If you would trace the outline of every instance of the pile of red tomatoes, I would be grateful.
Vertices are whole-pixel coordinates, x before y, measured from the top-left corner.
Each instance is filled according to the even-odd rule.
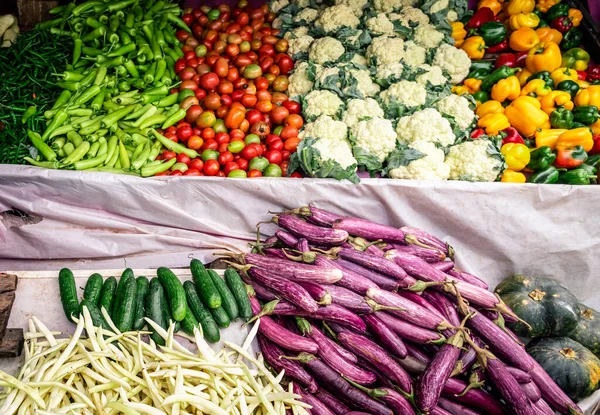
[[[288,99],[286,92],[289,83],[288,76],[295,64],[287,53],[288,41],[278,37],[279,31],[269,26],[276,16],[265,5],[255,9],[248,8],[246,0],[242,0],[233,10],[226,4],[214,9],[207,7],[186,11],[182,18],[192,30],[192,35],[182,29],[176,33],[183,45],[184,57],[176,62],[175,70],[182,82],[174,92],[179,92],[180,106],[188,111],[185,119],[164,132],[165,136],[199,152],[201,157],[191,160],[185,155],[178,155],[178,170],[167,173],[171,175],[222,176],[239,178],[264,176],[275,177],[286,176],[290,155],[296,151],[299,142],[298,133],[303,124],[300,103]],[[176,155],[166,151],[161,158],[170,158]],[[291,177],[300,177],[299,173],[293,173]]]

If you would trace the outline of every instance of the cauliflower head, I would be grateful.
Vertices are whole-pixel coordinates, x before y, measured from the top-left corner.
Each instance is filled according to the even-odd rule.
[[[396,131],[399,141],[409,144],[418,141],[424,141],[438,143],[443,146],[453,145],[456,139],[449,121],[440,114],[436,109],[431,108],[427,108],[416,112],[409,116],[401,117],[398,121]]]
[[[354,139],[354,146],[359,147],[366,151],[370,154],[377,157],[382,163],[391,151],[395,149],[397,136],[392,125],[391,121],[383,118],[376,117],[360,121],[353,126],[351,130],[351,134]]]
[[[327,115],[337,119],[343,105],[343,101],[338,96],[338,95],[328,90],[314,90],[307,94],[304,100],[303,111],[304,117],[309,120],[314,119],[322,115]]]
[[[464,80],[468,74],[471,65],[471,61],[466,52],[451,45],[447,44],[443,44],[438,49],[433,60],[433,64],[439,66],[450,74],[453,84],[457,84]]]
[[[380,94],[381,99],[383,100],[384,104],[389,105],[394,100],[397,102],[402,104],[407,107],[417,107],[425,104],[427,97],[427,92],[424,87],[413,81],[402,80],[393,84],[385,91]]]
[[[426,88],[429,83],[434,86],[445,85],[449,81],[444,75],[442,69],[438,66],[432,66],[424,64],[418,67],[425,70],[426,72],[416,76],[415,81]]]
[[[304,35],[299,37],[288,40],[288,52],[291,56],[300,55],[298,54],[308,53],[310,46],[314,40],[314,38],[308,35]]]
[[[375,17],[369,18],[366,22],[366,26],[368,30],[372,33],[376,35],[394,35],[394,26],[392,22],[388,18],[385,13],[378,13]]]
[[[489,182],[495,181],[502,172],[504,167],[504,163],[503,156],[497,151],[489,140],[483,139],[468,141],[451,147],[445,159],[445,163],[450,166],[450,174],[449,178],[452,180],[459,180]]]
[[[318,150],[319,150],[322,160],[332,160],[337,162],[344,169],[357,164],[357,162],[353,155],[352,147],[348,139],[341,140],[337,141],[320,138],[312,146]]]
[[[331,37],[325,37],[315,40],[311,45],[309,51],[309,59],[319,64],[323,64],[336,61],[343,55],[345,51],[344,47],[340,41]]]
[[[324,9],[320,16],[315,22],[315,26],[323,30],[327,33],[334,33],[343,27],[349,27],[354,29],[358,27],[360,23],[352,8],[344,4],[338,4]]]
[[[269,3],[269,7],[270,11],[276,13],[280,10],[288,5],[289,5],[289,0],[274,0]]]
[[[454,117],[457,126],[462,130],[468,129],[473,123],[476,117],[474,111],[470,108],[468,100],[462,96],[452,94],[436,102],[436,107],[440,113]]]
[[[340,69],[337,67],[323,67],[319,65],[316,65],[315,77],[315,81],[317,81],[320,83],[324,83],[329,76],[336,76],[340,77]],[[341,82],[338,82],[337,86],[341,88]]]
[[[390,12],[399,10],[407,6],[413,6],[417,4],[420,0],[374,0],[373,5],[376,11],[389,13]]]
[[[445,16],[447,21],[451,23],[457,21],[459,17],[457,11],[451,8],[450,7],[450,0],[437,0],[429,9],[429,14],[434,14],[442,11],[446,11]]]
[[[346,140],[348,135],[348,127],[341,121],[337,121],[327,115],[321,115],[313,122],[306,123],[298,136],[300,139],[311,138],[316,138],[335,141],[339,141]]]
[[[294,29],[285,33],[284,35],[284,39],[288,40],[288,41],[292,39],[297,38],[308,35],[309,31],[308,27],[304,26],[302,26]]]
[[[351,8],[357,17],[361,17],[363,13],[364,7],[368,4],[368,0],[335,0],[335,4],[337,5],[342,4],[347,6]]]
[[[436,29],[434,25],[428,24],[422,24],[415,29],[414,38],[416,43],[427,48],[436,48],[442,42],[444,38],[444,34]]]
[[[294,17],[294,21],[297,22],[305,21],[306,23],[310,23],[316,20],[318,16],[319,12],[315,9],[311,8],[306,8],[302,10]],[[306,29],[308,33],[308,28],[306,28]]]
[[[308,62],[302,62],[296,66],[293,72],[289,77],[288,95],[292,98],[296,97],[300,95],[304,95],[311,91],[313,87],[313,82],[309,79],[308,72],[309,65]]]
[[[295,5],[299,8],[301,9],[308,8],[310,5],[310,0],[291,0],[291,3]]]
[[[342,120],[349,128],[353,128],[362,118],[371,117],[384,118],[384,112],[375,99],[371,98],[367,98],[365,99],[351,99],[347,104],[346,110],[343,115]]]
[[[411,24],[422,25],[429,24],[430,21],[429,16],[419,9],[414,7],[405,7],[396,15],[395,15],[393,20],[399,20],[403,26],[411,28]]]
[[[355,53],[350,61],[350,63],[352,63],[363,66],[368,66],[368,62],[365,56]]]
[[[367,97],[374,96],[378,94],[380,90],[380,86],[373,81],[368,70],[354,69],[349,70],[351,76],[357,81],[356,88],[363,96]]]
[[[391,63],[399,63],[404,57],[404,41],[401,39],[384,35],[374,39],[367,49],[366,56],[369,61],[373,58],[376,58],[377,65],[381,65]]]
[[[405,43],[406,50],[405,51],[404,62],[409,65],[414,66],[418,66],[424,64],[426,61],[427,52],[426,48],[418,45],[414,41],[409,41]]]
[[[417,141],[410,144],[406,151],[398,150],[406,154],[415,153],[415,151],[421,153],[422,157],[415,159],[409,158],[408,164],[396,167],[389,170],[388,174],[391,178],[398,179],[429,180],[448,180],[450,173],[450,166],[444,162],[445,158],[445,154],[443,150],[436,147],[434,143],[423,141]]]
[[[401,63],[393,63],[387,64],[377,66],[376,75],[375,73],[375,78],[379,80],[396,79],[400,78],[404,69],[404,65]]]

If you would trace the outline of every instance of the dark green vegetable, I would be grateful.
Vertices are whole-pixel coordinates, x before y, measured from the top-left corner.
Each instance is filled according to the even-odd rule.
[[[186,298],[182,283],[179,279],[169,268],[162,267],[157,270],[157,275],[167,294],[170,308],[170,313],[175,321],[181,321],[185,317],[187,309],[186,308]]]
[[[551,76],[551,73],[548,71],[541,71],[535,73],[529,77],[527,79],[527,83],[528,82],[534,79],[541,79],[545,81],[547,87],[554,88],[554,81]]]
[[[113,314],[120,305],[123,299],[124,291],[124,287],[127,280],[134,277],[133,270],[127,267],[123,272],[119,281],[116,292],[112,311],[111,316],[114,320],[114,316]]]
[[[87,282],[84,290],[83,299],[87,300],[93,304],[98,305],[100,300],[103,284],[103,279],[101,275],[97,273],[93,273],[90,277]]]
[[[224,307],[220,307],[216,308],[213,308],[209,309],[209,310],[218,326],[222,328],[227,328],[230,324],[230,320],[227,313],[223,308]]]
[[[113,307],[114,299],[116,295],[117,281],[115,277],[109,277],[104,283],[102,289],[98,307],[100,309],[104,308],[110,316]]]
[[[83,306],[87,308],[93,323],[97,327],[101,327],[105,330],[109,330],[112,331],[110,327],[103,316],[99,308],[92,302],[84,298],[81,303],[82,310],[83,312]]]
[[[480,89],[484,91],[490,91],[493,85],[499,81],[515,74],[520,68],[511,68],[507,65],[503,65],[503,66],[497,69],[488,76],[482,81]]]
[[[574,117],[572,112],[564,108],[559,108],[550,114],[550,121],[552,128],[565,129],[570,129],[572,126]]]
[[[164,294],[163,288],[160,282],[156,277],[149,282],[149,291],[146,300],[145,308],[146,312],[146,317],[151,320],[164,329],[167,330],[167,322],[164,321],[164,314],[161,305],[162,301],[161,299]],[[164,345],[165,343],[162,337],[149,327],[152,331],[151,338],[157,345]]]
[[[558,182],[560,173],[560,170],[554,166],[550,165],[544,169],[539,171],[534,174],[529,178],[529,182],[533,183],[542,184],[554,184]]]
[[[185,318],[181,321],[181,327],[184,332],[189,335],[193,335],[194,333],[194,329],[196,329],[199,325],[199,324],[188,304]]]
[[[70,321],[74,321],[72,316],[79,317],[81,310],[77,294],[77,290],[73,273],[67,267],[60,270],[58,279],[61,301],[65,314]]]
[[[238,307],[240,317],[246,321],[252,318],[253,314],[250,302],[245,285],[238,273],[233,268],[228,268],[225,272],[225,281],[236,300]]]
[[[203,334],[207,341],[214,343],[220,341],[220,333],[217,325],[211,314],[203,304],[198,295],[196,287],[192,281],[186,281],[183,285],[185,290],[188,304],[194,315],[202,328]]]
[[[558,3],[560,4],[556,4],[549,8],[546,14],[545,18],[547,21],[551,21],[559,17],[567,16],[570,7],[568,4],[564,3]]]
[[[534,171],[538,171],[546,169],[549,166],[555,161],[556,155],[549,146],[544,146],[537,148],[530,153],[530,161],[526,167]]]
[[[222,300],[218,291],[203,264],[198,259],[193,259],[190,264],[190,269],[192,273],[194,283],[195,283],[199,295],[205,305],[210,308],[217,308],[221,306]]]
[[[507,34],[507,30],[503,23],[497,22],[487,22],[481,25],[478,30],[480,35],[484,40],[486,46],[493,46],[498,44],[506,38]]]
[[[135,278],[131,277],[126,279],[124,283],[119,288],[117,292],[117,298],[118,300],[121,293],[121,300],[115,309],[113,319],[116,327],[122,332],[131,331],[136,314],[137,286],[137,282]]]
[[[596,178],[596,174],[592,173],[586,168],[578,168],[561,173],[559,177],[559,181],[564,184],[577,185],[589,185],[593,181],[595,182]]]
[[[575,107],[572,111],[575,121],[583,124],[587,126],[593,124],[600,119],[600,114],[597,106],[591,105],[587,105],[585,106],[581,106]],[[563,81],[562,83],[567,81]]]
[[[137,288],[135,310],[135,316],[133,324],[132,329],[136,331],[142,330],[146,324],[144,319],[145,315],[145,305],[146,299],[149,289],[149,283],[148,279],[144,276],[140,276],[136,278]]]
[[[226,311],[229,318],[232,321],[238,318],[239,314],[238,306],[235,298],[225,282],[214,270],[210,269],[209,268],[208,272],[215,286],[221,295],[222,303],[221,307]]]
[[[588,349],[598,357],[600,354],[600,313],[588,307],[583,304],[579,304],[580,312],[580,317],[577,326],[568,336],[578,342]]]
[[[581,44],[583,36],[583,32],[578,27],[574,27],[565,33],[559,47],[563,50],[568,50],[577,47]]]
[[[571,80],[564,80],[557,84],[556,89],[562,91],[568,92],[571,96],[573,99],[576,95],[580,88],[578,84],[575,81]]]

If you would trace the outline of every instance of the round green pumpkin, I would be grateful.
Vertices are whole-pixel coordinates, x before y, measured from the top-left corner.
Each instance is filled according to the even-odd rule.
[[[567,337],[535,339],[527,347],[527,351],[543,368],[548,374],[567,395],[575,401],[583,400],[598,389],[600,378],[600,359],[579,343]]]
[[[553,280],[546,278],[539,278],[520,275],[514,275],[505,279],[497,286],[495,291],[500,297],[516,314],[519,318],[528,323],[531,329],[521,322],[512,323],[507,326],[523,337],[534,338],[552,336],[567,336],[577,325],[580,313],[578,299],[564,287]]]
[[[600,356],[600,313],[580,303],[580,319],[575,329],[570,333],[569,337],[570,337],[578,342],[588,349],[597,356]]]

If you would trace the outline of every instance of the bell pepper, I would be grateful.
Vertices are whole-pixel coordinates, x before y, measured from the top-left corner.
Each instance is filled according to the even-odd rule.
[[[546,13],[546,20],[551,21],[559,17],[564,17],[568,16],[569,6],[568,4],[560,3],[555,5],[548,9]]]
[[[550,147],[553,151],[556,147],[556,144],[560,135],[569,130],[563,129],[543,129],[535,133],[535,144],[537,148],[545,146]]]
[[[539,36],[537,34],[534,29],[527,27],[522,27],[515,31],[510,35],[509,44],[512,49],[516,51],[528,51],[540,42]]]
[[[489,95],[487,92],[483,91],[478,91],[472,94],[472,95],[476,102],[476,105],[479,106],[489,100]]]
[[[528,52],[523,51],[521,52],[517,52],[515,53],[516,59],[516,66],[522,68],[524,68],[526,64],[526,59],[528,55]]]
[[[492,99],[500,102],[504,102],[506,100],[513,100],[520,96],[521,89],[517,76],[511,76],[510,77],[503,79],[499,81],[492,87],[491,94]]]
[[[569,169],[578,167],[585,162],[588,156],[582,145],[577,145],[571,147],[557,150],[557,155],[554,164],[556,167]]]
[[[540,42],[529,50],[526,60],[526,67],[533,73],[543,71],[547,71],[551,72],[560,67],[562,58],[559,46],[553,42]]]
[[[524,140],[519,133],[514,127],[509,127],[501,131],[502,141],[502,145],[504,145],[510,143],[521,144],[525,144]]]
[[[566,16],[562,16],[564,17],[558,17],[550,22],[550,27],[564,34],[565,33],[569,31],[573,26],[570,19]]]
[[[546,85],[550,88],[554,88],[554,81],[551,77],[551,72],[547,71],[539,71],[530,76],[527,80],[528,83],[532,80],[536,79],[540,79],[544,81]]]
[[[526,181],[526,176],[522,173],[510,169],[506,169],[503,173],[501,178],[501,182],[510,183],[525,183]]]
[[[570,8],[567,15],[571,20],[573,27],[576,27],[580,25],[583,18],[583,15],[581,11],[575,8]]]
[[[569,93],[564,91],[559,91],[555,90],[542,97],[538,98],[540,101],[542,110],[549,115],[550,114],[559,107],[562,107],[568,110],[572,110],[574,106]]]
[[[575,27],[568,31],[563,35],[563,39],[560,45],[561,49],[566,50],[579,46],[581,44],[583,35],[582,31],[579,28]]]
[[[533,75],[531,71],[530,70],[526,68],[522,68],[516,75],[519,80],[519,82],[522,87],[527,83],[529,78]]]
[[[470,94],[471,92],[466,86],[462,85],[456,85],[451,88],[451,92],[454,94],[459,95]]]
[[[475,112],[480,119],[489,114],[504,114],[505,109],[500,102],[493,100],[488,100],[487,102],[483,103],[479,106],[477,108]]]
[[[588,66],[586,79],[589,82],[600,81],[600,65],[595,65],[591,66]]]
[[[482,59],[485,53],[485,43],[484,39],[480,36],[473,36],[466,39],[460,47],[460,49],[464,50],[470,58],[474,60],[478,60]]]
[[[589,126],[589,127],[594,135],[600,135],[600,120]]]
[[[481,129],[482,128],[477,128],[472,131],[470,135],[471,138],[474,139],[480,138],[481,136],[485,135],[485,130]]]
[[[471,94],[475,93],[480,91],[480,87],[482,82],[483,81],[475,78],[468,78],[464,80],[463,84],[471,91],[472,91]]]
[[[573,48],[562,54],[562,67],[572,68],[578,71],[585,71],[588,67],[590,56],[588,52],[580,48]]]
[[[575,185],[589,185],[593,181],[595,184],[596,180],[596,175],[592,173],[585,168],[579,168],[567,171],[560,174],[559,178],[559,182],[564,184]]]
[[[564,80],[558,83],[557,87],[556,85],[556,90],[568,92],[571,96],[571,98],[574,98],[577,94],[580,88],[578,84],[574,81],[569,79],[568,80]]]
[[[581,123],[587,126],[591,125],[598,121],[600,118],[598,107],[593,105],[588,105],[586,106],[579,106],[573,109],[572,113],[574,117],[574,121]]]
[[[533,79],[527,83],[521,90],[521,96],[531,96],[535,98],[549,94],[552,90],[546,83],[543,79]]]
[[[451,35],[454,40],[454,46],[458,48],[459,47],[461,46],[465,39],[467,35],[467,33],[465,29],[464,24],[460,22],[452,22],[451,25],[452,29],[452,33]]]
[[[509,46],[508,39],[504,39],[499,43],[493,46],[491,46],[487,47],[487,53],[497,53],[505,51],[509,49]]]
[[[485,23],[480,26],[477,32],[484,39],[485,45],[490,46],[497,45],[506,38],[507,32],[506,27],[502,23],[490,21]]]
[[[587,78],[587,72],[584,70],[577,70],[578,76],[578,80],[584,80],[584,82]],[[588,82],[588,86],[589,88],[589,84]]]
[[[479,119],[476,126],[485,129],[487,135],[498,135],[500,131],[510,127],[509,121],[505,115],[498,113],[491,113],[493,114],[488,114]]]
[[[498,56],[498,57],[495,62],[495,67],[498,68],[505,66],[512,67],[510,68],[516,67],[517,59],[515,54],[511,53],[503,53]]]
[[[492,12],[494,16],[501,12],[502,8],[502,4],[501,1],[497,0],[482,0],[478,2],[477,7],[477,11],[481,10],[483,8],[489,8]]]
[[[546,146],[542,146],[531,151],[530,156],[530,161],[526,167],[531,170],[534,171],[544,170],[554,162],[556,158],[556,155],[550,147]]]
[[[540,39],[540,42],[553,42],[557,44],[557,45],[561,43],[563,37],[562,33],[557,30],[550,27],[542,27],[535,30]]]
[[[596,153],[595,154],[589,157],[588,158],[584,163],[586,165],[596,168],[596,173],[597,171],[597,170],[600,165],[600,154]],[[589,155],[592,152],[588,152]]]
[[[574,117],[572,112],[567,110],[563,108],[559,108],[550,114],[550,119],[551,127],[554,128],[564,129],[568,129],[572,128]]]
[[[490,91],[493,85],[494,85],[501,80],[509,77],[515,75],[518,69],[516,68],[511,68],[507,66],[502,66],[494,71],[487,77],[483,81],[481,85],[481,90],[486,91]]]
[[[521,13],[530,13],[534,10],[535,6],[535,0],[511,0],[508,4],[505,9],[506,14],[509,16],[515,15]]]
[[[577,95],[574,100],[575,105],[580,106],[593,105],[600,108],[600,85],[592,85],[587,88],[583,90],[579,91]]]
[[[580,89],[580,90],[587,89],[590,85],[590,83],[584,80],[578,79],[579,80],[575,81],[578,85]]]
[[[593,138],[594,144],[592,148],[588,153],[588,154],[593,155],[599,155],[594,158],[598,160],[597,161],[594,165],[600,163],[600,135],[594,133]],[[589,160],[585,163],[589,164]]]
[[[533,97],[521,96],[514,100],[511,104],[506,107],[504,112],[510,123],[510,125],[516,128],[523,137],[530,137],[534,135],[537,129],[542,127],[548,120],[549,116],[540,109],[541,105],[539,101]]]
[[[472,61],[470,68],[470,71],[467,78],[483,79],[491,73],[494,65],[492,61]]]
[[[492,21],[495,15],[494,11],[488,7],[481,7],[476,11],[470,19],[464,26],[465,29],[470,30],[480,28],[484,24],[488,22]]]
[[[576,146],[582,146],[585,152],[591,150],[594,144],[594,143],[590,129],[586,127],[582,128],[577,128],[565,131],[558,138],[556,145],[557,150],[563,150],[572,148]]]
[[[525,27],[534,28],[538,27],[540,22],[540,18],[537,14],[533,13],[521,13],[510,16],[509,21],[509,25],[512,30],[517,30],[521,27]]]
[[[541,13],[545,13],[553,6],[559,3],[560,3],[561,0],[538,0],[537,2],[537,6]]]
[[[572,80],[574,81],[578,79],[578,75],[576,70],[569,68],[565,67],[561,67],[551,72],[551,78],[553,79],[555,88],[560,82],[566,80]]]
[[[543,19],[540,19],[540,24],[539,22],[538,28],[549,28],[549,25],[547,21]],[[561,38],[562,40],[562,35]]]
[[[560,170],[553,166],[549,166],[542,170],[535,173],[529,178],[529,182],[539,184],[554,184],[558,182],[560,173]]]
[[[514,143],[507,143],[502,146],[500,150],[505,157],[508,168],[514,171],[521,171],[529,163],[530,159],[530,152],[528,148],[524,144]]]

